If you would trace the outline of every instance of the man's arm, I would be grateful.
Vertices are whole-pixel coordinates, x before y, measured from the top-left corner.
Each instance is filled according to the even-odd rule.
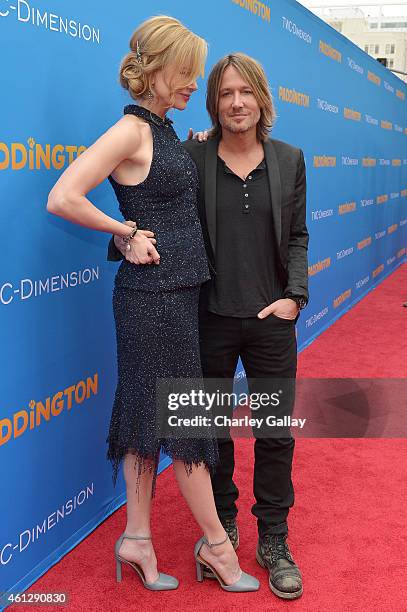
[[[287,286],[284,293],[284,297],[304,297],[308,302],[308,259],[307,255],[309,236],[306,224],[306,172],[304,158],[302,150],[300,150],[300,156],[297,169],[295,191],[294,209],[292,215],[288,245],[287,269],[288,273],[288,279]]]
[[[124,259],[126,259],[125,258],[121,251],[117,248],[115,243],[114,240],[114,236],[112,236],[110,240],[108,245],[107,260],[110,261],[120,261]]]

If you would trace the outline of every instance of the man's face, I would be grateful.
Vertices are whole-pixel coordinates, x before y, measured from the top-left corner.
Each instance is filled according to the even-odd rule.
[[[218,109],[219,122],[223,129],[236,134],[246,132],[256,126],[260,118],[260,109],[252,89],[233,66],[228,66],[224,72],[219,92]]]

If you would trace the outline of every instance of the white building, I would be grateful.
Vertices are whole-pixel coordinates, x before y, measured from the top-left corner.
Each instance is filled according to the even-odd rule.
[[[334,28],[348,38],[375,59],[386,58],[388,69],[407,73],[407,17],[385,17],[380,9],[375,17],[368,17],[358,8],[340,8],[312,7],[312,11]],[[395,73],[397,77],[407,82],[407,75]]]

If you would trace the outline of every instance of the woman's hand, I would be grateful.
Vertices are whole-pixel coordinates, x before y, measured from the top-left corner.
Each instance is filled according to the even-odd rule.
[[[128,262],[136,264],[149,264],[153,263],[157,265],[160,263],[160,256],[155,247],[156,241],[154,237],[154,233],[148,230],[143,230],[139,229],[133,239],[131,239],[129,243],[124,242],[120,236],[114,236],[115,245]],[[136,223],[132,221],[125,221],[124,223],[130,227],[135,227]]]

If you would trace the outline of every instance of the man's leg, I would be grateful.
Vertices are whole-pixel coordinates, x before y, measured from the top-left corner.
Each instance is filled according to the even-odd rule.
[[[241,324],[239,319],[230,317],[224,317],[209,312],[205,312],[200,314],[200,349],[203,374],[205,379],[222,379],[221,392],[232,393],[233,389],[233,380],[238,360],[241,331]],[[216,506],[220,519],[224,522],[228,519],[234,519],[237,513],[236,501],[239,494],[238,490],[233,480],[234,466],[234,444],[228,430],[223,437],[218,439],[220,461],[215,474],[212,478],[212,484]],[[204,383],[209,392],[216,392],[217,384],[213,387]]]
[[[256,392],[272,393],[277,391],[273,378],[279,380],[284,392],[281,397],[284,400],[282,404],[284,414],[291,414],[294,397],[294,381],[296,373],[297,355],[297,348],[294,322],[280,319],[272,315],[265,319],[247,319],[243,336],[242,359],[248,379],[251,393]],[[251,510],[258,520],[259,537],[263,537],[266,534],[284,534],[288,533],[287,520],[289,509],[294,504],[294,492],[291,476],[292,463],[295,441],[287,431],[287,437],[267,437],[267,431],[254,429],[255,444],[254,493],[256,502]],[[254,417],[258,416],[279,415],[279,410],[269,405],[253,412]]]
[[[279,597],[285,599],[296,599],[302,595],[303,589],[301,573],[292,556],[287,541],[287,519],[289,508],[294,504],[294,492],[291,476],[294,442],[289,430],[276,434],[282,437],[270,437],[271,432],[266,430],[254,430],[256,436],[255,455],[254,490],[256,502],[252,510],[258,520],[259,539],[256,551],[256,558],[260,565],[268,570],[270,589]],[[281,401],[278,407],[266,407],[252,412],[264,418],[271,415],[279,417],[291,414],[294,401],[297,352],[294,322],[279,319],[271,314],[266,320],[253,319],[246,321],[243,347],[241,355],[248,377],[250,392],[278,393]]]

